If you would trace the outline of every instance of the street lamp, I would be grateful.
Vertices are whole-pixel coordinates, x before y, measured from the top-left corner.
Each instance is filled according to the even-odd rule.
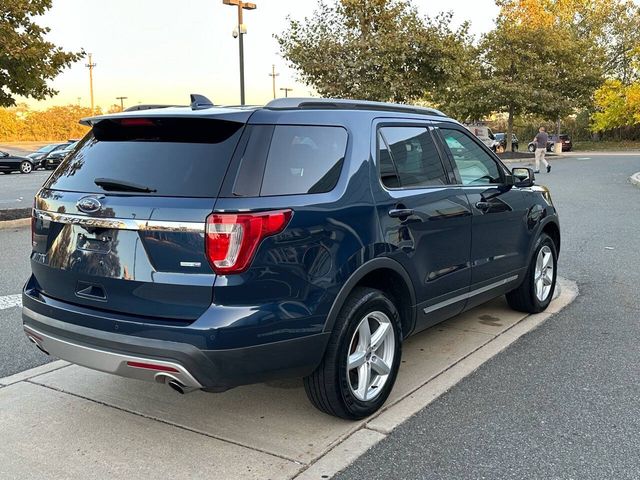
[[[237,31],[234,30],[234,35],[232,36],[239,38],[239,52],[240,74],[240,85],[241,105],[245,105],[244,67],[244,56],[243,35],[246,34],[246,28],[243,22],[243,9],[250,10],[254,10],[257,8],[256,4],[239,0],[223,0],[223,4],[228,5],[237,6],[238,14],[238,22]]]
[[[121,111],[124,111],[124,105],[123,101],[126,99],[128,99],[128,97],[124,96],[120,96],[115,98],[118,100],[120,100],[121,106]]]
[[[288,98],[288,93],[292,91],[294,89],[290,88],[285,87],[281,88],[280,89],[280,90],[285,92],[285,98]]]

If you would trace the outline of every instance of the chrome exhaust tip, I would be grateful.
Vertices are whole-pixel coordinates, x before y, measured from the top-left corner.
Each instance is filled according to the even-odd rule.
[[[186,394],[198,389],[194,387],[190,387],[185,385],[177,379],[171,375],[165,374],[160,374],[156,376],[156,381],[160,383],[164,383],[172,389],[182,395]]]

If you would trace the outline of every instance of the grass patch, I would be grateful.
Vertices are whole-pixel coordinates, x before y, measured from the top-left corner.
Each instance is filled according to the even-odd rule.
[[[640,151],[640,141],[600,141],[596,142],[592,141],[573,141],[573,151]]]

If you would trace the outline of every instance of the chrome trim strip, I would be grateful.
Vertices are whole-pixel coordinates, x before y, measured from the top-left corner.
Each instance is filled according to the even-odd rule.
[[[51,336],[25,324],[24,329],[27,336],[43,350],[53,356],[81,366],[100,371],[125,377],[154,382],[162,382],[167,377],[177,380],[186,387],[196,389],[204,388],[190,373],[185,367],[177,363],[129,355],[119,354],[77,344]],[[160,371],[129,366],[126,362],[134,362],[149,363],[173,368],[178,371]],[[22,311],[29,316],[41,315],[25,307]]]
[[[53,212],[34,209],[34,216],[38,219],[52,221],[58,223],[77,225],[85,227],[114,229],[123,230],[146,231],[180,232],[199,233],[204,234],[205,230],[205,223],[195,222],[164,221],[162,220],[146,220],[92,217],[83,215]]]
[[[486,292],[504,285],[518,279],[518,274],[474,290],[443,301],[425,308],[423,310],[425,314],[427,314],[453,304],[458,302]]]

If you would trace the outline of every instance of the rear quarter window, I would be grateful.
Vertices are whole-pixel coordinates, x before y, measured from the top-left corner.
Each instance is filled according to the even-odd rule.
[[[331,191],[336,185],[340,176],[345,157],[348,135],[344,128],[331,126],[305,126],[279,125],[274,128],[266,161],[260,195],[266,196],[322,193]]]

